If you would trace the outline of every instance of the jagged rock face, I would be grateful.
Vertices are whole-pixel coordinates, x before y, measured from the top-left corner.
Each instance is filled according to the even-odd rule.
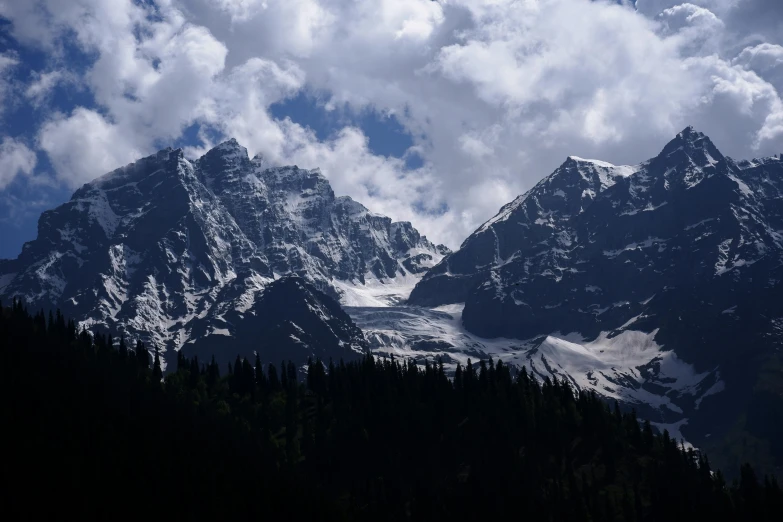
[[[372,213],[349,197],[336,198],[327,180],[316,170],[302,170],[295,166],[268,169],[261,158],[249,159],[245,149],[232,140],[213,149],[195,163],[200,178],[217,196],[248,237],[265,254],[274,273],[296,273],[306,277],[320,288],[339,297],[334,288],[327,284],[330,279],[364,282],[368,273],[378,279],[394,278],[398,275],[422,272],[443,255],[440,249],[423,237],[407,222],[393,222],[390,218]],[[410,260],[422,254],[430,257],[417,263]]]
[[[616,328],[653,307],[670,292],[704,285],[704,291],[726,297],[710,305],[722,310],[734,305],[734,292],[779,285],[772,271],[783,261],[783,197],[783,162],[779,157],[740,164],[722,156],[708,138],[687,128],[656,157],[632,168],[571,157],[549,177],[505,207],[466,240],[459,251],[445,257],[415,288],[408,302],[418,305],[436,305],[465,302],[463,321],[469,331],[487,337],[506,337],[524,339],[557,331],[577,331],[589,337]]]
[[[298,366],[304,365],[309,357],[327,362],[332,358],[335,362],[355,360],[361,357],[369,348],[362,332],[334,299],[316,289],[301,278],[294,276],[287,276],[269,284],[261,291],[252,307],[244,315],[232,310],[226,314],[226,321],[237,325],[230,336],[227,329],[212,331],[212,335],[202,335],[185,344],[182,349],[188,357],[197,356],[204,361],[215,355],[217,362],[222,364],[233,361],[237,355],[251,359],[255,352],[259,352],[263,363],[277,363],[291,360]]]
[[[85,326],[102,325],[137,336],[163,347],[169,341],[179,342],[188,323],[211,307],[219,290],[237,277],[272,277],[266,261],[213,194],[200,183],[194,168],[179,151],[165,150],[89,183],[77,191],[69,202],[43,214],[40,219],[38,239],[26,244],[16,263],[20,270],[3,290],[4,296],[21,296],[30,307],[60,307],[66,314],[80,319]]]
[[[231,139],[192,163],[178,150],[165,150],[99,178],[78,190],[69,202],[40,216],[38,238],[26,244],[17,260],[3,261],[0,267],[0,297],[20,296],[32,307],[58,307],[89,327],[96,325],[142,339],[163,349],[176,348],[213,330],[235,328],[224,319],[229,312],[243,314],[252,307],[261,289],[283,274],[296,274],[336,299],[370,279],[377,286],[418,277],[428,267],[437,263],[447,251],[429,242],[408,223],[397,223],[373,213],[347,197],[336,198],[327,180],[318,171],[287,167],[268,167],[261,158],[248,159],[247,150]]]
[[[509,204],[425,275],[410,295],[409,304],[431,306],[464,303],[461,322],[468,333],[487,338],[505,338],[525,341],[515,355],[499,354],[509,362],[524,365],[542,376],[568,377],[575,385],[648,406],[666,423],[676,421],[690,428],[689,440],[703,443],[710,430],[717,434],[747,409],[760,372],[783,346],[783,157],[738,162],[723,156],[705,135],[688,128],[671,141],[658,156],[635,166],[620,166],[572,157],[532,189]],[[680,372],[687,372],[686,386],[674,385]]]

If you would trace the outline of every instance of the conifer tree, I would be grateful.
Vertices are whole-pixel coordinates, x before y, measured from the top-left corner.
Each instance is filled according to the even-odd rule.
[[[256,352],[254,371],[256,384],[258,387],[262,387],[264,376],[263,366],[258,352]]]
[[[155,349],[154,360],[153,374],[153,378],[158,382],[162,379],[162,371],[158,348],[156,345]]]
[[[269,363],[268,368],[268,377],[269,387],[272,392],[280,390],[280,381],[278,377],[277,371],[275,367],[272,363]]]
[[[143,369],[148,369],[150,365],[150,359],[149,354],[146,348],[141,340],[137,340],[135,351],[136,356],[139,366]]]
[[[120,359],[124,361],[128,358],[128,351],[124,335],[122,335],[119,342],[118,351]]]
[[[242,368],[242,388],[241,393],[244,395],[250,394],[254,400],[255,398],[255,379],[254,370],[250,363],[247,359],[243,359]]]
[[[280,386],[283,390],[287,390],[288,388],[288,374],[286,370],[286,367],[285,362],[281,362],[280,379]]]
[[[181,349],[177,352],[177,372],[186,369],[186,365],[185,356]]]
[[[297,378],[297,370],[295,365],[289,360],[286,367],[287,372],[287,376],[289,387],[295,388],[297,384],[298,379]]]
[[[219,367],[213,354],[210,363],[208,367],[207,376],[207,384],[210,389],[214,389],[220,377]]]

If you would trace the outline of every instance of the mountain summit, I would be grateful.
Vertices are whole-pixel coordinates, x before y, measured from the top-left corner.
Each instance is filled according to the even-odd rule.
[[[390,218],[373,213],[348,197],[335,197],[327,179],[318,171],[293,166],[271,167],[260,157],[249,159],[246,149],[233,139],[220,144],[195,161],[188,161],[181,150],[169,148],[98,178],[76,191],[70,201],[40,216],[38,237],[25,245],[18,259],[0,261],[0,297],[20,296],[32,309],[58,307],[88,328],[99,327],[137,338],[161,349],[174,348],[216,332],[232,334],[236,323],[249,311],[269,283],[286,274],[294,274],[333,299],[354,303],[386,304],[403,299],[428,267],[435,265],[449,249],[431,243],[407,222],[393,222]]]
[[[648,281],[653,289],[681,280],[692,281],[691,271],[710,280],[736,268],[740,273],[758,261],[772,261],[779,257],[783,244],[779,230],[783,229],[780,212],[783,183],[780,158],[774,157],[742,163],[723,156],[705,135],[689,127],[678,134],[656,157],[635,166],[617,166],[601,161],[569,157],[557,170],[507,205],[463,242],[460,249],[446,257],[417,284],[410,298],[410,304],[431,306],[470,302],[473,293],[492,292],[509,277],[507,289],[491,301],[506,303],[511,295],[529,291],[528,284],[554,285],[555,293],[547,291],[541,297],[548,300],[557,299],[571,278],[597,278],[596,272],[587,270],[586,263],[619,264],[618,271],[610,270],[612,278],[626,272],[641,284]],[[495,328],[484,321],[474,326],[488,336],[526,337],[531,333],[514,318],[513,324]],[[691,262],[670,267],[673,255]],[[646,263],[652,258],[658,259],[666,267]],[[642,264],[636,266],[634,255],[641,255]],[[583,286],[567,294],[585,293]],[[466,304],[466,325],[471,307]],[[617,288],[619,294],[627,289]]]

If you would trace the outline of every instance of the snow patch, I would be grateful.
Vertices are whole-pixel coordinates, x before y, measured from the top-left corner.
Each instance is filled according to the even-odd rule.
[[[627,330],[611,338],[609,332],[602,332],[594,341],[581,341],[567,340],[555,335],[547,336],[540,345],[525,355],[521,362],[536,375],[565,378],[579,389],[592,390],[605,397],[633,404],[643,404],[681,414],[683,410],[672,400],[678,396],[698,394],[699,384],[713,376],[713,372],[696,373],[692,365],[681,361],[672,351],[664,351],[654,340],[657,330],[649,333]],[[654,393],[644,385],[650,385],[667,390],[665,394]],[[717,387],[712,393],[720,391]]]
[[[603,255],[610,258],[614,258],[625,252],[638,250],[640,251],[644,248],[649,248],[654,245],[661,243],[661,244],[666,243],[666,240],[652,237],[647,237],[649,238],[639,243],[635,242],[631,243],[620,249],[616,250],[604,250]]]
[[[447,371],[453,372],[457,363],[465,365],[470,358],[473,362],[491,357],[518,367],[525,366],[538,380],[547,377],[567,380],[578,389],[595,392],[604,397],[632,404],[646,404],[672,415],[682,414],[683,410],[677,404],[678,398],[688,396],[698,399],[722,391],[723,384],[716,371],[697,373],[693,366],[679,359],[673,351],[665,351],[655,340],[657,330],[649,333],[631,330],[623,331],[616,336],[604,331],[593,341],[586,340],[576,333],[564,334],[557,332],[548,336],[525,340],[501,338],[487,339],[470,334],[462,325],[463,304],[452,304],[431,309],[401,306],[379,307],[347,307],[346,311],[364,332],[373,352],[378,356],[396,356],[418,361],[442,359]],[[701,392],[709,382],[714,384],[705,392]],[[636,318],[632,318],[626,325],[633,323]]]
[[[351,307],[386,307],[398,305],[407,299],[415,286],[421,279],[422,275],[416,275],[408,273],[404,275],[399,274],[394,278],[378,279],[369,271],[365,276],[365,282],[353,281],[332,280],[331,284],[341,293],[340,300],[341,305]]]
[[[14,279],[16,275],[16,272],[10,273],[0,275],[0,294],[2,294],[5,289]]]
[[[695,449],[693,445],[687,442],[681,434],[681,428],[688,423],[688,419],[685,418],[673,423],[651,422],[649,423],[658,429],[661,434],[665,431],[667,431],[672,439],[678,442],[682,442],[686,449]]]
[[[639,166],[620,165],[620,166],[609,163],[604,161],[592,159],[586,159],[573,155],[568,158],[580,163],[586,163],[605,169],[610,169],[614,175],[625,177],[630,176],[639,170]]]

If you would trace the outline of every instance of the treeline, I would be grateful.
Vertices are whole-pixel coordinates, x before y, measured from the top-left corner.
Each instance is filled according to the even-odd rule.
[[[139,515],[182,519],[226,517],[337,520],[479,520],[504,517],[538,521],[623,521],[734,520],[777,521],[783,514],[783,494],[774,477],[759,478],[748,465],[730,485],[705,457],[680,445],[667,434],[655,435],[650,425],[588,393],[575,394],[566,383],[537,380],[492,360],[459,368],[453,380],[447,379],[442,364],[419,366],[410,361],[365,359],[355,364],[313,361],[304,369],[287,362],[278,366],[238,358],[226,367],[181,356],[163,380],[159,359],[138,342],[132,347],[100,334],[80,333],[59,314],[31,316],[17,301],[0,315],[3,370],[3,427],[7,434],[4,472],[14,487],[10,505],[34,513],[116,519]]]
[[[225,410],[219,398],[204,392],[205,377],[174,386],[160,381],[160,361],[139,342],[129,346],[124,341],[77,331],[75,324],[58,314],[30,316],[18,302],[0,312],[0,384],[2,447],[2,499],[0,517],[6,520],[224,520],[228,519],[343,520],[331,499],[323,499],[302,479],[280,468],[276,454],[263,446],[259,438]]]

